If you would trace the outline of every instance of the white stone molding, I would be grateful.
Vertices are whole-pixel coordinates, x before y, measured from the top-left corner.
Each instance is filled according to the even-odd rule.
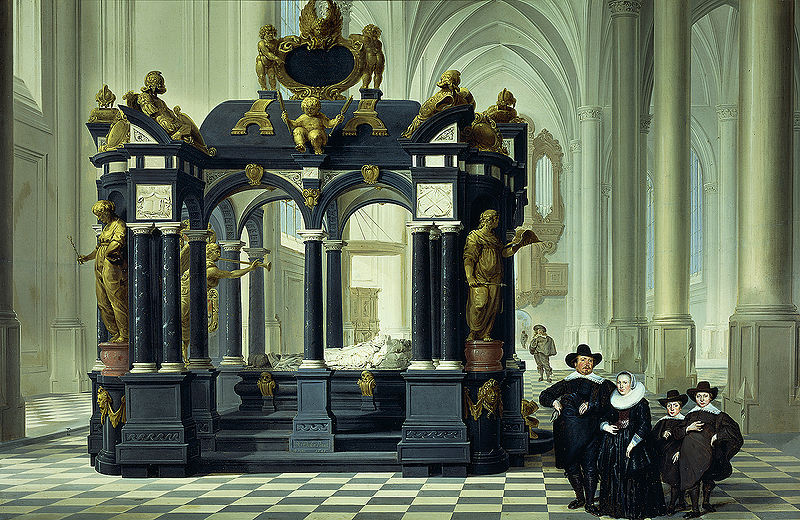
[[[244,246],[244,242],[240,240],[220,240],[219,243],[223,251],[229,252],[231,251],[236,252],[240,252]]]
[[[653,120],[653,114],[648,114],[640,116],[640,133],[644,134],[648,134]]]
[[[713,181],[709,182],[707,182],[703,184],[703,188],[705,193],[715,193],[718,191],[718,187],[717,182]]]
[[[155,227],[163,234],[161,235],[177,234],[180,232],[181,222],[158,222],[160,223],[155,223]]]
[[[208,235],[208,231],[205,229],[187,229],[182,232],[188,242],[199,241],[206,242]]]
[[[326,369],[327,366],[324,360],[314,360],[304,359],[299,367],[299,370],[310,369]]]
[[[324,240],[324,246],[326,251],[332,250],[336,250],[341,251],[347,244],[347,242],[342,240]]]
[[[446,218],[454,216],[453,211],[454,207],[453,200],[453,184],[449,182],[443,183],[418,183],[416,187],[416,216],[419,218]]]
[[[641,9],[641,0],[609,0],[608,4],[612,19],[613,18],[623,16],[638,16]]]
[[[592,105],[588,106],[582,106],[577,109],[578,115],[580,121],[592,120],[601,121],[602,119],[602,106],[597,106]]]
[[[719,121],[732,120],[736,120],[738,117],[738,105],[734,104],[720,104],[716,106],[716,111]]]
[[[151,144],[149,143],[157,144],[157,140],[150,135],[149,133],[140,127],[134,124],[130,124],[131,136],[131,143],[142,144]]]
[[[247,254],[250,261],[259,260],[263,260],[271,252],[269,249],[261,247],[246,247],[241,250]]]
[[[458,221],[453,221],[451,222],[435,222],[436,226],[440,229],[442,233],[458,233],[463,229],[463,225]]]
[[[429,233],[432,227],[432,223],[428,222],[411,221],[406,223],[406,226],[411,229],[411,233]]]
[[[154,373],[158,372],[156,362],[134,362],[131,370],[130,371],[131,374],[142,373]]]
[[[298,231],[298,233],[304,242],[311,241],[322,241],[328,234],[322,229],[307,229]]]
[[[439,228],[434,225],[434,226],[431,227],[430,234],[430,240],[440,240],[442,236],[442,232]]]
[[[174,363],[162,363],[160,368],[158,372],[161,373],[181,373],[186,372],[186,367],[184,363],[180,362]]]
[[[136,235],[141,234],[150,234],[155,228],[154,224],[150,222],[144,223],[127,223],[127,227]]]
[[[578,139],[574,139],[569,141],[569,148],[572,153],[580,152],[581,150],[581,141]]]

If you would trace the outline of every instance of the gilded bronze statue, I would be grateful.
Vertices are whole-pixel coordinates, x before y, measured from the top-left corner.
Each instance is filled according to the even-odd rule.
[[[483,113],[497,123],[523,123],[526,121],[519,117],[515,108],[516,100],[511,92],[504,88],[498,95],[497,103],[489,108]],[[533,133],[532,127],[528,132]]]
[[[480,213],[480,227],[470,232],[467,237],[463,257],[466,280],[469,285],[467,308],[467,322],[470,329],[467,341],[477,340],[492,341],[491,334],[497,314],[501,306],[501,291],[503,276],[502,258],[510,257],[522,247],[540,241],[532,230],[519,231],[512,241],[504,246],[494,232],[499,223],[499,213],[492,208]]]
[[[114,343],[128,343],[128,307],[126,245],[126,223],[114,213],[115,207],[113,201],[101,200],[93,204],[92,211],[103,224],[102,230],[97,240],[97,247],[89,255],[79,255],[77,260],[80,265],[94,258],[95,262],[96,294],[102,320],[110,335],[109,342]]]
[[[465,88],[459,87],[461,79],[459,70],[449,70],[443,73],[437,86],[441,89],[422,104],[418,115],[413,120],[410,126],[402,133],[402,137],[410,138],[420,125],[426,120],[435,114],[449,108],[467,104],[475,106],[475,102],[471,93]]]
[[[297,119],[291,120],[285,111],[282,112],[282,118],[292,133],[296,148],[299,152],[306,153],[306,142],[310,143],[315,154],[322,154],[328,139],[327,128],[333,128],[342,122],[343,118],[341,113],[331,120],[324,114],[320,112],[321,108],[320,100],[314,97],[307,97],[302,100],[301,105],[303,112]]]
[[[385,65],[385,58],[382,48],[382,42],[380,41],[381,29],[373,24],[369,24],[364,27],[361,35],[356,34],[350,35],[350,39],[361,42],[361,55],[364,63],[361,89],[368,89],[370,82],[374,82],[374,88],[379,90],[381,83]]]
[[[282,60],[278,53],[279,40],[277,38],[277,30],[273,25],[269,24],[261,27],[259,34],[261,39],[258,43],[258,55],[256,58],[256,71],[260,85],[265,91],[267,88],[267,79],[270,90],[276,90],[277,82],[277,66]]]

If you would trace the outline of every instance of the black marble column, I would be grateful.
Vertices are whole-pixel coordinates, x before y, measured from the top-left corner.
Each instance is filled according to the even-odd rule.
[[[323,319],[321,311],[323,307],[322,285],[322,241],[324,237],[324,231],[320,229],[299,232],[305,242],[305,265],[304,316],[305,320],[304,335],[304,359],[299,368],[303,369],[325,368],[323,334]]]
[[[342,271],[341,269],[342,247],[347,244],[341,240],[327,240],[325,244],[327,259],[327,280],[326,333],[326,348],[343,348],[343,317],[342,313],[343,305]]]
[[[503,363],[505,367],[512,368],[517,366],[515,351],[515,307],[514,256],[501,260],[505,262],[503,274],[503,282],[506,286],[502,288],[502,295],[503,305],[502,312],[499,317],[502,324],[502,333],[505,335],[503,347],[504,351],[503,356]],[[506,243],[510,242],[514,238],[515,232],[513,229],[507,232]]]
[[[441,347],[441,359],[437,369],[444,370],[462,370],[460,351],[461,347],[458,338],[458,287],[462,267],[459,261],[460,257],[458,249],[458,234],[462,227],[459,222],[438,224],[442,233],[441,288]]]
[[[439,228],[431,228],[429,246],[430,296],[431,336],[431,359],[437,362],[441,359],[441,289],[442,285],[441,272],[442,253],[441,232]]]
[[[163,268],[162,273],[162,286],[163,292],[161,296],[162,316],[162,363],[159,372],[183,372],[185,367],[182,361],[181,346],[180,271],[180,262],[179,239],[180,222],[168,222],[155,224],[162,234],[161,243]]]
[[[248,351],[249,357],[254,354],[265,353],[266,330],[265,321],[266,317],[265,312],[265,292],[264,283],[265,273],[263,268],[253,270],[249,275],[249,306]],[[252,262],[257,260],[265,264],[265,257],[270,253],[268,249],[256,247],[242,249],[248,256],[248,260]]]
[[[151,284],[151,249],[152,233],[154,226],[152,222],[145,223],[129,223],[128,228],[133,232],[133,248],[132,269],[133,277],[130,287],[132,291],[132,306],[133,314],[131,322],[132,326],[130,337],[132,344],[132,366],[131,373],[151,373],[157,371],[152,339]]]
[[[189,286],[190,292],[190,331],[189,360],[188,368],[192,370],[201,369],[214,369],[208,354],[208,333],[206,263],[206,242],[207,230],[190,229],[183,232],[189,242],[190,252],[189,268],[190,274]]]
[[[240,367],[245,364],[242,355],[242,311],[241,288],[241,278],[232,278],[223,281],[227,287],[227,318],[224,322],[225,330],[225,344],[220,346],[224,353],[220,366],[233,366]],[[229,253],[232,260],[239,260],[243,242],[236,240],[222,240],[220,244],[224,252]],[[224,266],[223,269],[227,270],[240,269],[240,265],[230,263],[230,266]]]
[[[431,358],[431,314],[429,241],[431,224],[427,223],[412,222],[407,224],[411,229],[412,233],[412,358],[408,370],[429,370],[434,368]]]

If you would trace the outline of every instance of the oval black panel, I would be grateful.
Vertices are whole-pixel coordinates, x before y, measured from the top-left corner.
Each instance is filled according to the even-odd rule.
[[[309,50],[305,45],[295,49],[287,54],[285,58],[285,69],[289,76],[302,85],[315,86],[326,86],[338,83],[346,79],[352,71],[355,65],[354,58],[350,50],[341,45],[335,46],[328,50]]]

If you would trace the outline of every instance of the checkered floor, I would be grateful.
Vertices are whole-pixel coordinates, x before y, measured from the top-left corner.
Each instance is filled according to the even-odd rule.
[[[461,478],[401,478],[400,473],[306,473],[245,475],[229,474],[180,479],[125,479],[97,474],[89,467],[84,435],[75,435],[0,451],[0,519],[81,520],[119,519],[124,520],[263,520],[324,519],[328,520],[435,519],[567,519],[594,518],[582,511],[569,511],[566,506],[573,496],[569,485],[550,454],[527,457],[525,468],[514,468],[503,475]],[[710,520],[757,519],[800,519],[800,459],[748,436],[742,451],[734,458],[734,474],[720,484],[711,497],[719,512],[703,516]],[[547,384],[528,380],[525,394],[537,394]],[[549,423],[549,409],[538,412],[544,427]],[[567,374],[558,372],[553,380]],[[714,385],[720,380],[709,377]]]
[[[87,393],[67,394],[52,394],[27,398],[25,402],[26,418],[26,437],[38,437],[52,433],[69,431],[79,428],[86,427],[92,412],[91,391]]]

